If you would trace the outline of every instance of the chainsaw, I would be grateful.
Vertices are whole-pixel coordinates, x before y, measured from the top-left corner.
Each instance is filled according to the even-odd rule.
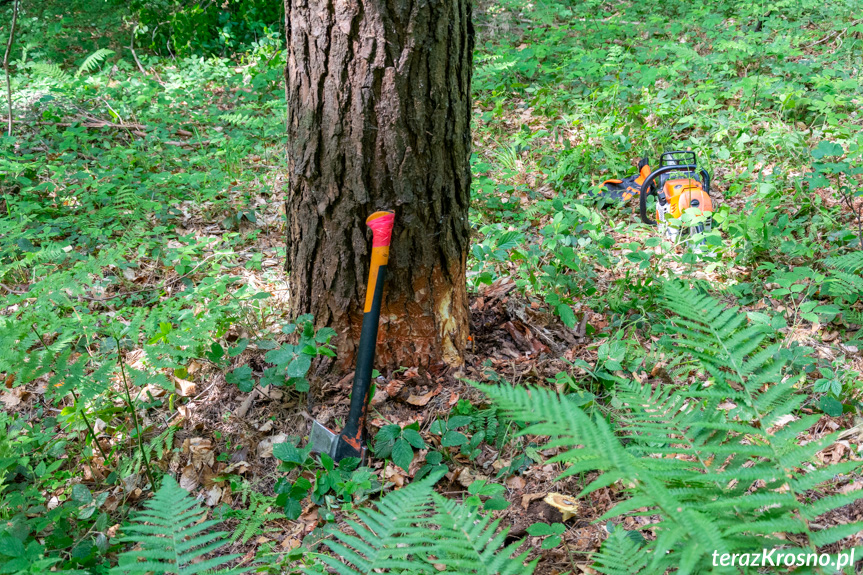
[[[712,230],[712,221],[713,203],[710,194],[710,177],[706,170],[698,166],[695,153],[690,151],[669,151],[661,154],[658,169],[652,171],[645,157],[638,164],[639,174],[622,179],[614,179],[603,182],[603,194],[616,200],[625,202],[635,196],[639,196],[640,219],[648,225],[657,225],[672,242],[682,238],[681,234],[691,237]],[[676,222],[687,209],[694,208],[698,210],[697,215],[707,214],[705,221],[692,226],[683,227]],[[647,198],[650,194],[656,197],[656,221],[648,213]]]

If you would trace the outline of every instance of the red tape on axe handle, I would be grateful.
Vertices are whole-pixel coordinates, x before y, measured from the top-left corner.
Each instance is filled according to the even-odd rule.
[[[386,247],[390,245],[392,231],[394,223],[394,212],[376,212],[370,216],[366,221],[367,226],[373,231],[373,242],[372,247]]]

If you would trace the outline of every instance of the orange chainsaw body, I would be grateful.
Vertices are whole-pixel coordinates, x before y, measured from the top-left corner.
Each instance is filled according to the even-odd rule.
[[[699,180],[692,178],[674,178],[664,182],[662,191],[670,209],[667,213],[674,218],[679,218],[685,210],[691,207],[697,207],[703,212],[713,212],[713,205],[711,199]],[[662,218],[661,212],[657,210],[657,218]]]

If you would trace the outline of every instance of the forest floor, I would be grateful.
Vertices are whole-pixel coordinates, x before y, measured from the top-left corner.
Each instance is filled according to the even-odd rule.
[[[46,2],[39,17],[23,18],[20,42],[29,52],[13,77],[15,132],[0,148],[0,189],[4,198],[0,284],[4,292],[1,372],[6,374],[2,439],[27,429],[28,462],[38,479],[15,478],[18,493],[70,523],[68,536],[42,544],[68,566],[101,572],[102,560],[119,550],[110,537],[150,493],[147,465],[173,475],[237,536],[226,551],[243,554],[238,564],[282,556],[274,572],[310,561],[290,550],[320,550],[325,525],[342,523],[358,505],[408,483],[427,466],[448,466],[436,489],[448,498],[465,499],[479,480],[501,487],[480,492],[489,510],[540,559],[536,574],[585,573],[608,532],[601,517],[628,494],[619,482],[586,495],[572,519],[542,501],[550,491],[575,497],[596,473],[557,478],[565,470],[539,437],[518,435],[469,381],[539,385],[579,394],[605,414],[616,409],[613,382],[620,378],[683,388],[709,377],[660,346],[662,281],[679,278],[721,299],[770,329],[803,376],[801,414],[822,414],[816,425],[796,438],[801,445],[840,430],[839,440],[815,456],[815,462],[863,461],[861,332],[849,313],[861,313],[862,294],[837,294],[824,289],[828,256],[860,249],[857,226],[863,215],[861,188],[863,29],[851,11],[820,18],[817,6],[802,15],[748,13],[726,18],[722,8],[644,16],[645,31],[633,34],[619,11],[583,19],[564,3],[552,6],[489,5],[477,7],[472,225],[476,231],[470,256],[471,342],[463,370],[405,369],[377,376],[370,421],[372,434],[389,425],[417,429],[425,444],[403,468],[390,458],[373,458],[366,475],[352,473],[317,500],[305,494],[290,510],[283,497],[284,477],[316,479],[314,468],[285,471],[272,446],[304,444],[311,417],[337,428],[347,412],[351,374],[309,379],[310,392],[261,384],[272,350],[289,344],[285,272],[282,41],[276,33],[237,58],[168,58],[128,49],[129,30],[119,12],[95,12],[84,3]],[[638,158],[672,149],[692,149],[712,175],[717,227],[703,255],[666,241],[639,220],[634,205],[604,206],[591,196],[604,179],[634,173]],[[821,487],[821,495],[863,489],[860,468]],[[435,425],[463,416],[463,443],[444,446]],[[527,534],[536,522],[565,524],[561,543],[542,548],[546,537]],[[863,520],[860,500],[828,516],[833,525]],[[652,516],[629,515],[616,521],[651,538]],[[74,484],[84,484],[98,512],[81,519]],[[859,533],[836,548],[863,545]]]

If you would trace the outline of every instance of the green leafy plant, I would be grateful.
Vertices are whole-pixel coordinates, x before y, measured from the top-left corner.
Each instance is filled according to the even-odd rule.
[[[464,504],[474,508],[478,508],[482,501],[482,497],[487,497],[482,508],[489,511],[494,510],[502,510],[509,506],[509,502],[502,495],[507,491],[503,485],[490,483],[485,480],[478,480],[471,483],[468,489],[469,497],[465,500]]]
[[[367,468],[359,467],[360,462],[359,458],[346,458],[340,461],[338,465],[326,454],[320,454],[320,463],[310,456],[311,447],[299,448],[288,441],[274,445],[273,455],[282,462],[279,467],[279,471],[288,472],[299,470],[313,474],[315,479],[311,480],[303,474],[292,481],[285,477],[280,477],[273,488],[277,495],[276,504],[283,506],[286,516],[290,519],[296,519],[300,515],[302,508],[302,500],[310,494],[315,503],[322,506],[322,516],[328,520],[334,519],[333,510],[341,508],[348,509],[365,501],[373,490],[379,487],[379,483],[374,475]]]
[[[458,431],[458,430],[467,426],[472,422],[472,417],[464,415],[456,415],[450,417],[446,420],[439,419],[432,423],[429,430],[434,435],[440,436],[440,445],[445,448],[458,447],[468,444],[469,440],[465,434]]]
[[[247,572],[249,568],[216,569],[241,556],[236,554],[218,556],[201,560],[205,555],[222,547],[228,542],[224,537],[227,533],[209,531],[220,522],[215,520],[199,521],[206,512],[199,503],[177,484],[170,476],[166,476],[154,498],[145,504],[146,509],[136,514],[132,523],[122,528],[125,534],[121,541],[138,545],[140,549],[127,551],[120,554],[117,567],[110,570],[111,575],[156,574],[211,574],[227,575]]]
[[[298,344],[286,343],[278,347],[274,341],[265,339],[258,341],[258,348],[269,349],[265,356],[266,361],[272,365],[265,369],[260,379],[260,386],[274,385],[279,387],[289,385],[302,392],[308,391],[309,387],[306,375],[311,367],[312,360],[319,355],[334,356],[334,351],[327,345],[335,332],[332,328],[323,328],[315,332],[313,320],[309,314],[297,318],[295,323],[286,324],[281,331],[288,335],[295,334],[299,328]],[[241,391],[251,392],[255,384],[251,368],[247,363],[226,374],[227,381],[238,386]]]
[[[560,545],[562,540],[561,536],[566,530],[565,526],[561,523],[556,523],[550,524],[540,522],[531,524],[527,529],[527,533],[531,536],[544,538],[541,544],[541,549],[550,549]]]
[[[374,452],[377,457],[384,458],[391,458],[393,462],[404,470],[407,471],[414,457],[414,449],[423,449],[427,447],[419,432],[419,425],[415,423],[402,428],[396,424],[382,426],[375,436]]]

